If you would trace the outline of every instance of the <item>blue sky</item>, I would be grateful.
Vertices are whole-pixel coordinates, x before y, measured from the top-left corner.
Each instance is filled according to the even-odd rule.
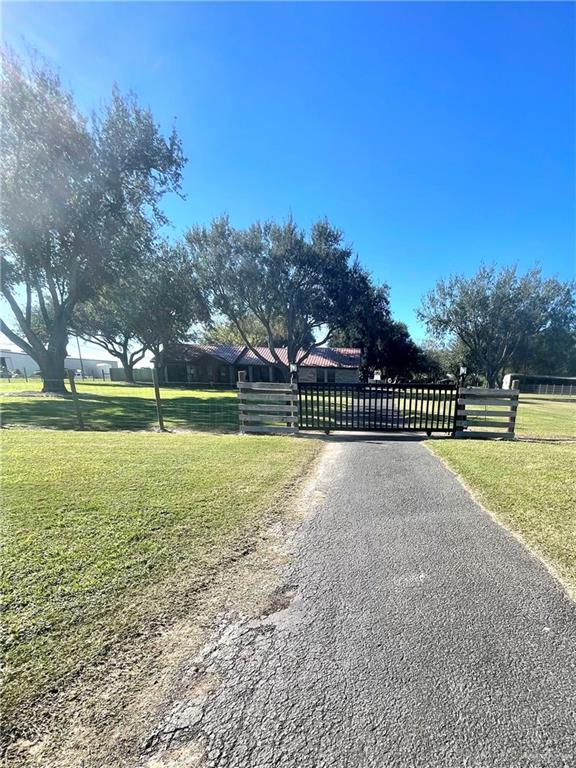
[[[292,213],[303,226],[324,215],[341,228],[375,278],[390,284],[393,315],[407,323],[418,340],[425,336],[414,315],[422,294],[440,278],[455,272],[474,273],[480,262],[517,263],[523,270],[538,262],[546,273],[570,279],[574,273],[575,235],[575,82],[574,5],[566,3],[131,3],[8,3],[3,5],[3,37],[19,51],[33,45],[55,65],[85,111],[105,101],[115,80],[123,90],[133,89],[168,131],[175,119],[188,159],[184,183],[186,200],[166,200],[176,236],[191,224],[228,212],[236,225]]]

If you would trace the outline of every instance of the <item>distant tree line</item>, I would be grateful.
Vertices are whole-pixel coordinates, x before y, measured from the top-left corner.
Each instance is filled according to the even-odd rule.
[[[38,363],[46,391],[65,391],[64,362],[70,333],[97,344],[121,362],[128,381],[133,381],[133,369],[149,350],[159,363],[166,344],[194,337],[211,343],[242,343],[267,362],[260,349],[265,346],[287,378],[290,364],[303,364],[315,345],[356,346],[362,350],[362,377],[367,378],[380,370],[385,378],[436,378],[457,373],[463,363],[493,386],[511,366],[522,372],[573,373],[576,362],[574,284],[543,278],[537,269],[520,277],[512,267],[499,271],[483,266],[474,278],[455,277],[441,282],[425,298],[419,312],[433,339],[423,349],[413,342],[406,326],[391,317],[388,285],[376,285],[338,229],[322,218],[306,232],[290,218],[282,223],[260,221],[245,229],[235,229],[225,216],[206,226],[192,226],[176,244],[161,236],[168,221],[160,205],[166,193],[180,194],[185,157],[175,129],[165,136],[149,111],[141,107],[133,94],[122,94],[114,86],[109,102],[89,119],[82,115],[57,75],[45,64],[34,59],[26,64],[8,50],[2,53],[3,81],[0,97],[1,263],[2,293],[15,321],[0,321],[0,330]],[[288,365],[276,353],[278,345],[288,348]]]

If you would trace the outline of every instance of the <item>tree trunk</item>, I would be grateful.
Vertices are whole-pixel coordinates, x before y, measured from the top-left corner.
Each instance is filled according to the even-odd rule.
[[[60,394],[67,393],[64,380],[66,375],[65,366],[65,361],[67,354],[67,348],[68,338],[67,325],[62,322],[53,328],[46,350],[41,354],[38,361],[43,381],[43,385],[42,392],[48,392]]]
[[[133,384],[135,383],[134,374],[134,367],[130,365],[128,365],[124,366],[125,381],[128,383]]]
[[[120,356],[120,360],[124,371],[125,382],[132,384],[135,384],[133,369],[134,369],[134,365],[130,363],[128,354]]]
[[[43,386],[41,391],[44,393],[54,393],[59,394],[68,393],[65,384],[65,369],[64,365],[66,356],[66,349],[63,353],[57,350],[47,350],[46,354],[41,361],[37,361],[39,365],[42,379],[43,379]]]
[[[494,371],[490,370],[486,372],[487,384],[488,388],[495,388],[496,386],[496,374]]]

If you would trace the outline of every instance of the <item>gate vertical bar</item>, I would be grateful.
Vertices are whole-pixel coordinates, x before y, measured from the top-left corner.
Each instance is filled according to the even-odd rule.
[[[352,389],[350,385],[349,386],[350,399],[351,409],[351,427],[353,430],[355,425],[354,422],[354,394]]]
[[[428,431],[430,430],[430,416],[429,412],[430,400],[431,391],[430,388],[425,388],[424,390],[426,394],[426,400],[425,423],[425,430]]]
[[[402,411],[402,421],[404,428],[406,425],[406,405],[407,391],[405,386],[403,389]]]

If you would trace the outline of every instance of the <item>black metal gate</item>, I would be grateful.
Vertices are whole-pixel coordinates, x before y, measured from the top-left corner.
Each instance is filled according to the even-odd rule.
[[[413,431],[453,433],[455,426],[457,391],[456,385],[398,384],[379,383],[363,384],[299,384],[298,390],[299,406],[299,429],[307,430]]]

